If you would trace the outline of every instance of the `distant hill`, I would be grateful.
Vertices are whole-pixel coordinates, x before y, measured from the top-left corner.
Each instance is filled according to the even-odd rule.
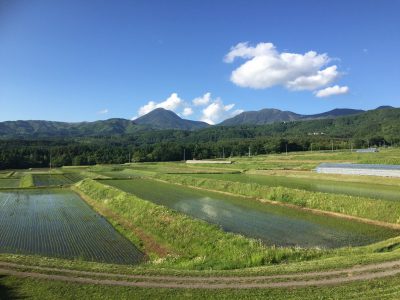
[[[353,109],[339,108],[338,109],[334,109],[330,111],[318,114],[310,115],[304,115],[303,114],[302,119],[306,119],[308,120],[312,119],[327,118],[332,118],[344,116],[353,115],[365,112],[364,110]]]
[[[284,122],[302,120],[307,120],[329,118],[334,118],[342,116],[352,115],[364,112],[366,112],[363,110],[339,108],[326,112],[318,114],[310,115],[303,115],[299,114],[289,111],[283,111],[276,109],[264,109],[257,111],[252,111],[244,112],[232,118],[226,120],[218,124],[224,126],[251,125],[261,125],[270,124],[276,122]]]
[[[253,125],[261,125],[268,124],[276,122],[289,121],[293,121],[301,119],[301,115],[288,111],[283,111],[276,109],[264,109],[257,111],[251,111],[243,112],[236,116],[232,118],[225,120],[218,125],[229,126],[233,126],[246,124]]]
[[[392,109],[396,107],[390,106],[380,106],[376,108],[376,110],[387,109]]]
[[[33,138],[56,137],[72,137],[95,136],[103,136],[132,134],[139,131],[148,131],[154,129],[168,129],[189,130],[202,129],[211,125],[203,122],[186,120],[181,118],[173,112],[159,108],[133,121],[125,119],[116,118],[91,122],[80,122],[74,123],[50,121],[39,120],[15,121],[10,121],[0,122],[0,138]]]
[[[146,125],[156,129],[173,129],[190,130],[194,130],[208,127],[210,125],[204,122],[188,120],[180,118],[178,115],[171,111],[161,108],[157,108],[149,113],[134,120],[135,123],[141,125]]]
[[[4,138],[11,137],[9,138],[36,137],[64,137],[85,136],[108,135],[116,135],[132,133],[138,130],[140,128],[135,123],[129,120],[116,118],[102,121],[70,123],[66,122],[44,121],[43,120],[13,121],[0,122],[0,137]]]

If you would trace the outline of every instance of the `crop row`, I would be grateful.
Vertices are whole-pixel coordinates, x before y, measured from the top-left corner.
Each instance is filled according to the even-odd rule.
[[[66,258],[77,258],[92,261],[129,264],[138,262],[142,260],[143,254],[127,240],[118,233],[114,229],[108,222],[89,208],[77,195],[70,192],[60,192],[25,191],[17,192],[0,193],[0,252],[12,253],[33,254]]]

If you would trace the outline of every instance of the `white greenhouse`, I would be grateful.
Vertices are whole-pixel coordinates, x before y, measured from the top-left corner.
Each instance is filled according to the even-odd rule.
[[[319,173],[342,174],[353,175],[364,175],[377,176],[396,177],[400,177],[400,165],[393,165],[371,164],[366,164],[332,163],[322,163],[316,168],[316,172]]]

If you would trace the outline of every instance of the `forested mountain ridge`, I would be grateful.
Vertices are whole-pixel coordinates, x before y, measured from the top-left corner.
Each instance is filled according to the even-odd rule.
[[[251,125],[259,125],[270,124],[276,122],[283,122],[301,120],[306,120],[328,118],[334,118],[342,116],[358,114],[366,111],[362,110],[341,108],[338,108],[330,111],[318,114],[310,115],[303,115],[299,114],[289,111],[283,111],[276,109],[264,109],[257,111],[252,111],[244,112],[234,117],[228,119],[220,123],[219,125],[228,126],[242,125],[246,124]]]
[[[363,119],[363,125],[352,126],[364,132],[360,127],[374,127],[372,119],[379,124],[384,121],[371,117],[382,113],[389,114],[392,110],[395,115],[398,109],[387,107],[380,107],[374,110],[366,111],[347,109],[338,109],[315,115],[301,115],[290,112],[273,109],[267,109],[256,112],[247,112],[214,126],[208,124],[204,122],[187,120],[181,118],[173,112],[163,109],[157,109],[133,121],[119,118],[90,122],[83,122],[73,123],[35,120],[21,121],[10,121],[0,122],[0,139],[12,139],[74,138],[116,136],[145,136],[152,140],[157,140],[157,136],[168,136],[170,130],[183,131],[182,135],[196,136],[200,138],[204,134],[214,134],[214,132],[230,132],[241,131],[240,135],[244,135],[247,137],[256,135],[260,131],[270,134],[291,134],[295,132],[308,132],[323,131],[336,132],[331,128],[326,128],[327,124],[337,124],[332,128],[342,127],[338,125],[344,119],[349,125]],[[265,114],[272,121],[265,124]],[[374,134],[378,132],[365,130],[365,134]],[[343,127],[341,132],[349,132],[350,128]],[[400,118],[395,121],[399,123]],[[235,124],[237,120],[239,124]]]
[[[21,120],[0,122],[0,137],[5,138],[10,138],[27,137],[31,138],[50,137],[76,137],[83,136],[106,135],[124,134],[133,133],[140,128],[132,121],[124,119],[115,118],[102,121],[73,123],[52,121],[34,120],[29,120],[25,121]]]

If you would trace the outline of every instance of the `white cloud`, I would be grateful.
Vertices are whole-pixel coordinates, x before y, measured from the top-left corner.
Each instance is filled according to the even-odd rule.
[[[140,116],[144,115],[157,108],[162,108],[176,112],[177,109],[181,107],[184,103],[184,101],[179,97],[177,93],[173,93],[164,101],[159,103],[153,102],[155,101],[150,101],[139,109],[138,114]]]
[[[108,109],[105,109],[98,111],[97,114],[108,114],[109,110]]]
[[[173,93],[165,100],[161,102],[150,101],[139,109],[137,116],[133,117],[132,120],[144,115],[157,108],[164,108],[173,111],[183,117],[187,117],[195,115],[195,119],[199,119],[210,124],[215,124],[225,119],[236,115],[244,111],[242,110],[234,110],[235,104],[232,103],[225,105],[220,98],[212,98],[211,92],[208,92],[203,95],[195,98],[190,102],[187,102],[180,98],[177,93]],[[205,106],[204,109],[200,110],[199,106]]]
[[[331,83],[338,78],[340,74],[337,70],[337,65],[327,66],[332,60],[326,53],[320,54],[314,51],[310,51],[302,54],[283,52],[278,52],[275,46],[271,43],[260,43],[254,47],[251,46],[247,43],[240,43],[230,49],[232,50],[223,58],[226,63],[231,63],[237,58],[244,58],[246,61],[232,72],[231,77],[231,81],[239,86],[257,89],[263,89],[279,85],[283,86],[291,90],[314,90],[325,86]]]
[[[335,95],[346,94],[350,91],[349,90],[348,86],[344,86],[340,87],[339,85],[335,85],[335,86],[324,88],[326,89],[319,90],[315,92],[315,96],[320,98],[327,97]]]
[[[207,92],[207,93],[200,97],[198,97],[192,100],[193,105],[197,106],[201,106],[206,105],[210,102],[211,97],[211,93],[209,92]]]
[[[308,76],[301,76],[292,81],[287,83],[287,87],[292,90],[314,90],[322,86],[326,86],[336,79],[338,76],[337,66],[330,66],[323,70],[317,72],[316,74]]]
[[[242,110],[236,110],[232,111],[232,110],[235,105],[236,104],[232,104],[224,105],[224,104],[221,99],[217,98],[210,104],[205,108],[202,111],[201,121],[211,124],[215,124],[218,123],[227,118],[232,117],[242,112],[244,111]]]
[[[193,109],[189,107],[185,107],[182,113],[183,116],[187,117],[193,114]]]

